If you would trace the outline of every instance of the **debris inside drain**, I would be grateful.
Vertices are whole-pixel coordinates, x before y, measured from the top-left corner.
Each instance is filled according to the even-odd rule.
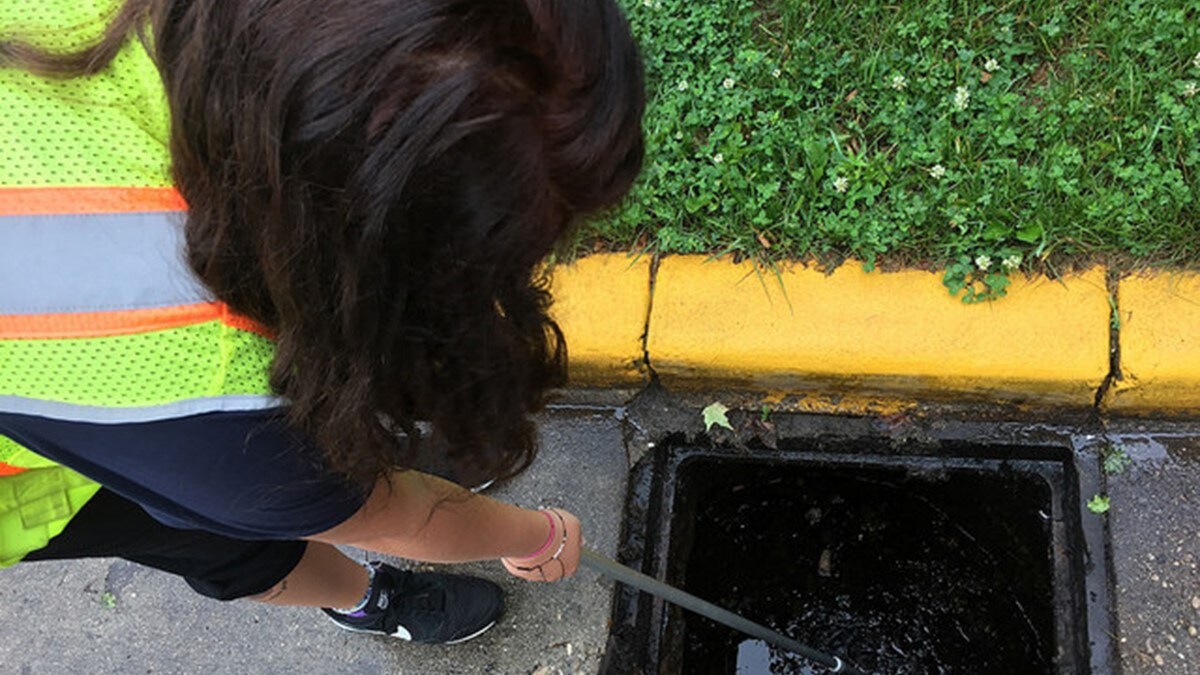
[[[944,673],[1055,673],[1054,576],[1050,537],[1051,487],[1039,476],[1014,471],[984,472],[953,468],[928,475],[891,467],[787,466],[767,462],[698,462],[687,468],[676,511],[693,514],[689,522],[676,525],[674,549],[685,556],[684,589],[828,653],[839,654],[865,671],[900,675]],[[824,672],[801,659],[691,614],[675,611],[672,621],[683,624],[682,672],[792,675]]]

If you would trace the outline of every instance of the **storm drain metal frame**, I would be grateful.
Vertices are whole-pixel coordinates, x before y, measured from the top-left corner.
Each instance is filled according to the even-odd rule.
[[[982,441],[940,440],[907,447],[896,446],[886,439],[789,439],[776,451],[694,447],[681,438],[671,437],[658,444],[632,471],[619,559],[623,562],[665,583],[676,583],[681,564],[672,548],[681,479],[692,462],[754,462],[845,469],[892,469],[931,474],[948,470],[988,472],[1013,471],[1043,479],[1050,488],[1050,549],[1052,553],[1054,625],[1058,673],[1105,675],[1112,672],[1107,555],[1102,518],[1085,512],[1083,505],[1101,480],[1096,457],[1077,453],[1064,445],[1037,445]],[[613,627],[601,673],[674,672],[678,669],[680,632],[672,628],[670,607],[659,599],[619,586],[613,612]]]

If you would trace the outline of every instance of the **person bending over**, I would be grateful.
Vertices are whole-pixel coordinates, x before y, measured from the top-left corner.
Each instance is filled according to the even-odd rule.
[[[132,0],[106,9],[104,2],[0,0],[0,403],[0,563],[115,555],[183,576],[200,594],[322,608],[342,627],[438,644],[465,640],[492,626],[503,609],[500,588],[482,579],[353,562],[334,547],[345,544],[414,560],[446,563],[497,559],[518,578],[550,582],[573,574],[578,562],[582,524],[564,509],[529,510],[492,500],[414,467],[431,456],[463,475],[513,477],[536,455],[531,414],[565,377],[565,340],[552,319],[540,263],[578,217],[617,204],[642,165],[642,70],[628,26],[612,0]]]

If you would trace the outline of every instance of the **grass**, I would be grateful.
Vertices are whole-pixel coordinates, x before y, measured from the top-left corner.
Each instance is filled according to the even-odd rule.
[[[970,301],[1003,294],[1008,271],[1017,268],[1051,270],[1100,258],[1119,265],[1188,264],[1200,260],[1200,11],[1194,0],[1073,0],[1014,2],[766,0],[623,0],[648,69],[647,160],[642,178],[623,208],[585,227],[582,239],[595,247],[640,248],[683,253],[728,253],[761,260],[858,258],[869,264],[936,266],[946,270],[946,286]]]

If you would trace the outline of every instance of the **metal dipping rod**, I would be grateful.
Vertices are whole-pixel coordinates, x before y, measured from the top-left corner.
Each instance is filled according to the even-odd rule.
[[[830,656],[810,648],[790,638],[684,591],[666,584],[584,547],[581,551],[581,564],[629,586],[662,598],[672,603],[775,646],[800,655],[825,667],[832,673],[844,673],[848,675],[868,675],[836,656]]]

